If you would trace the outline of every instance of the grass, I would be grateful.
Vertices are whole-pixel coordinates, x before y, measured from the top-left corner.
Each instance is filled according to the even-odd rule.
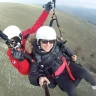
[[[93,73],[96,73],[96,43],[95,45],[96,39],[96,26],[92,24],[77,17],[72,16],[65,13],[57,12],[56,11],[60,25],[62,32],[64,40],[67,40],[66,46],[68,46],[72,51],[73,49],[74,53],[78,55],[78,62],[82,64],[82,65],[90,70],[95,78],[96,78],[96,75]],[[29,83],[27,76],[23,76],[17,72],[18,71],[14,68],[12,66],[9,61],[7,56],[5,55],[6,51],[6,50],[3,44],[0,41],[0,96],[37,96],[39,93],[39,96],[44,96],[44,91],[42,88],[31,86]],[[0,3],[0,29],[2,30],[6,27],[10,25],[16,25],[22,30],[24,30],[28,28],[34,24],[36,20],[42,12],[43,10],[43,8],[37,6],[33,6],[20,4],[4,3]],[[84,86],[84,84],[87,85],[84,80],[77,89],[78,96],[90,96],[90,94],[88,94],[86,95],[87,90],[91,90],[91,89],[90,85],[86,86]],[[58,90],[57,92],[58,88],[57,86],[54,90],[50,90],[52,96],[66,96],[62,91]],[[45,25],[48,25],[51,18],[52,12],[52,10],[46,22],[45,21]],[[56,29],[58,36],[59,34],[59,33],[56,25],[54,21],[53,27]],[[92,96],[95,96],[96,92],[91,91],[91,93],[93,92]],[[84,89],[85,91],[82,90]]]

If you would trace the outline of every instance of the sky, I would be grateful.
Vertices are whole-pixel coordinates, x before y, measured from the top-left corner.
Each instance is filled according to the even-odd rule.
[[[87,7],[91,7],[96,8],[96,0],[56,0],[56,4],[61,5],[61,4],[64,5],[79,6],[82,6],[85,7],[83,6]],[[48,2],[49,1],[53,1],[51,0],[0,0],[0,2],[14,2],[19,3],[32,4],[44,4]]]

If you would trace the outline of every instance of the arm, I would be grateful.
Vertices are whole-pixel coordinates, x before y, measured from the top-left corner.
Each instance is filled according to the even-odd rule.
[[[41,72],[37,63],[35,62],[31,64],[31,66],[29,74],[29,80],[32,85],[39,86],[39,77],[44,76],[45,76],[44,72]]]
[[[10,60],[12,65],[23,75],[28,75],[29,71],[29,66],[30,68],[29,63],[27,59],[25,59],[21,61],[19,61],[19,60],[14,58],[12,55],[12,49],[8,49],[7,54]]]
[[[66,58],[66,59],[70,60],[75,61],[77,60],[77,56],[73,54],[74,53],[70,50],[68,50],[70,49],[66,47],[64,43],[58,41],[57,44],[61,50],[63,54]]]
[[[64,50],[63,50],[65,54],[69,57],[73,56],[74,55],[72,51],[71,50],[70,51],[68,47],[64,46]]]
[[[45,20],[46,20],[49,13],[50,12],[48,12],[44,10],[43,12],[38,19],[34,25],[30,28],[22,32],[23,37],[24,37],[29,34],[35,33],[37,30],[39,28],[44,24]]]
[[[75,61],[77,61],[77,56],[73,54],[73,52],[66,47],[65,48],[65,54],[70,57],[70,60]]]
[[[39,28],[43,25],[46,20],[48,16],[50,11],[52,8],[51,2],[47,2],[49,3],[45,4],[45,9],[37,20],[35,24],[30,28],[22,32],[23,37],[27,36],[29,34],[35,33],[38,29]]]
[[[68,49],[63,42],[57,41],[57,44],[62,52],[69,57],[70,57],[74,55],[72,51],[70,49],[69,51],[69,47]]]

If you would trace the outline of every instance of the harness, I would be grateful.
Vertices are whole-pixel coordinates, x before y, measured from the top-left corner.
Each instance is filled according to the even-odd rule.
[[[41,52],[39,48],[37,47],[39,46],[35,47],[35,51],[33,53],[36,60],[39,64],[38,64],[41,69],[48,71],[47,74],[49,71],[50,75],[53,74],[62,63],[62,60],[60,58],[64,55],[62,55],[61,51],[60,51],[58,46],[55,46],[55,43],[54,46],[50,52]],[[48,73],[48,75],[49,75],[49,74]]]
[[[54,77],[56,77],[60,75],[64,70],[66,68],[68,72],[71,79],[74,80],[76,79],[72,76],[72,75],[69,67],[66,61],[66,60],[63,55],[61,51],[60,50],[59,46],[55,45],[54,46],[50,52],[48,53],[49,52],[45,53],[38,50],[38,47],[34,49],[36,50],[34,54],[35,54],[36,61],[39,63],[38,66],[40,70],[38,71],[43,72],[47,75],[45,76],[51,77],[49,76]]]

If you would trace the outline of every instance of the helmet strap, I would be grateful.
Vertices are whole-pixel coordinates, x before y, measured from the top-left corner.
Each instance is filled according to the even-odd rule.
[[[19,37],[22,41],[22,34],[20,32]]]

